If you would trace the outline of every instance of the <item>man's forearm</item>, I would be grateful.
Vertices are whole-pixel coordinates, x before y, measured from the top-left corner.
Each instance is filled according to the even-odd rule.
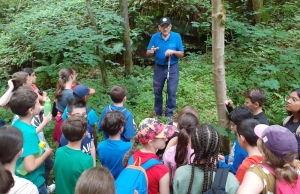
[[[152,50],[147,50],[146,53],[146,57],[152,57],[154,53]]]
[[[184,52],[182,51],[176,51],[174,50],[173,54],[177,56],[176,57],[180,58],[184,56]]]

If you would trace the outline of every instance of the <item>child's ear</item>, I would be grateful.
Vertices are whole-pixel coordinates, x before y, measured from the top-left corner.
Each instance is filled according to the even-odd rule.
[[[83,136],[84,139],[88,134],[88,132],[86,131]]]
[[[124,130],[124,126],[122,126],[119,132],[121,134]]]
[[[255,102],[254,105],[256,108],[260,107],[259,103],[257,102]]]
[[[123,99],[123,101],[124,103],[127,99],[126,95]]]

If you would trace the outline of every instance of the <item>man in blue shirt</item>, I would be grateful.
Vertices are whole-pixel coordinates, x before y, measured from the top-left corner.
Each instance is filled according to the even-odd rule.
[[[172,120],[173,116],[173,111],[176,107],[176,94],[178,85],[179,77],[178,58],[185,56],[184,55],[184,50],[180,34],[171,31],[172,25],[169,17],[164,17],[159,20],[159,32],[152,35],[149,45],[148,44],[146,55],[149,57],[155,55],[156,64],[154,68],[154,74],[153,83],[155,100],[154,104],[154,108],[157,116],[162,116],[163,109],[162,106],[163,103],[162,92],[164,85],[166,79],[167,81],[167,90],[168,98],[166,104],[166,109],[165,116],[169,117],[169,120]],[[168,69],[168,64],[170,66]]]

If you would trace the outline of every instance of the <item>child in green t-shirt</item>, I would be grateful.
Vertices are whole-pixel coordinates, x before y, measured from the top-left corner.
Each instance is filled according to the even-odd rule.
[[[68,141],[67,145],[60,148],[56,151],[54,165],[55,173],[56,193],[70,194],[74,194],[75,190],[76,183],[82,172],[88,169],[93,167],[94,164],[93,159],[90,155],[86,154],[81,151],[81,143],[83,139],[87,134],[87,121],[83,115],[73,115],[63,122],[62,127],[62,132]]]
[[[40,110],[40,106],[37,94],[31,89],[25,88],[20,88],[13,93],[8,104],[13,113],[20,117],[11,125],[19,129],[22,133],[24,138],[23,147],[23,152],[22,156],[18,159],[16,165],[16,169],[23,162],[27,174],[23,175],[16,172],[16,175],[22,178],[29,180],[35,184],[38,188],[40,194],[47,194],[47,189],[45,184],[45,180],[43,176],[45,172],[44,165],[44,161],[50,156],[52,152],[52,148],[46,148],[43,154],[38,157],[34,155],[40,152],[40,148],[38,145],[40,141],[36,131],[35,127],[30,124],[34,116],[39,114]]]

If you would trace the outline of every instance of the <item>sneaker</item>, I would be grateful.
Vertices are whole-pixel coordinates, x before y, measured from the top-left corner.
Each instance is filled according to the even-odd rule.
[[[48,194],[52,193],[55,189],[56,185],[55,187],[55,184],[50,184],[52,185],[47,186],[47,190]]]

